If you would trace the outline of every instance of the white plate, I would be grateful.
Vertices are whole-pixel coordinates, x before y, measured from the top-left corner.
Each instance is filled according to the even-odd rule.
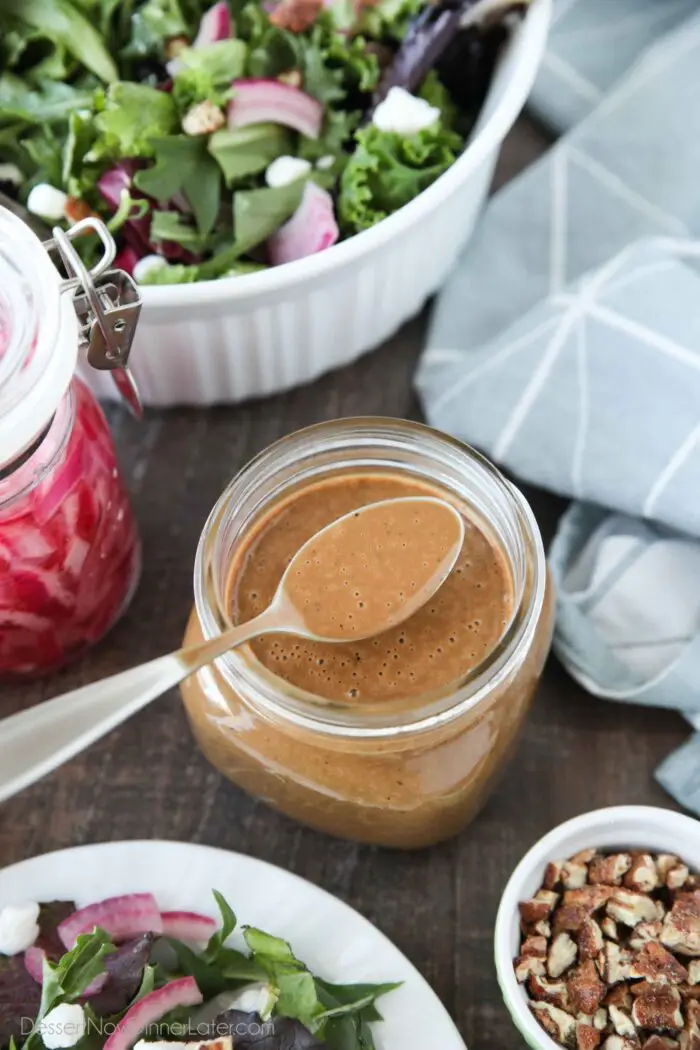
[[[336,898],[295,875],[251,857],[207,847],[182,843],[140,841],[90,845],[43,855],[0,870],[0,906],[30,900],[71,899],[81,906],[110,896],[138,891],[152,891],[163,910],[190,909],[218,917],[210,889],[216,888],[226,896],[241,924],[256,925],[291,942],[294,952],[314,971],[333,982],[404,981],[404,986],[383,998],[378,1004],[385,1020],[373,1027],[378,1050],[423,1050],[429,1046],[446,1050],[466,1050],[465,1045],[439,999],[411,963],[371,923]]]

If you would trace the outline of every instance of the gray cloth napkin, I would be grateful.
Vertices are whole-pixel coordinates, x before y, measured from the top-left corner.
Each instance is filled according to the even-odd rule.
[[[545,156],[497,195],[490,204],[477,234],[440,297],[416,381],[429,422],[479,447],[522,478],[577,499],[562,520],[549,557],[559,593],[554,647],[567,668],[590,692],[616,700],[676,708],[700,731],[700,13],[697,0],[555,0],[553,32],[532,102],[541,116],[564,134]],[[682,804],[700,815],[700,735],[699,731],[657,770],[658,781]]]

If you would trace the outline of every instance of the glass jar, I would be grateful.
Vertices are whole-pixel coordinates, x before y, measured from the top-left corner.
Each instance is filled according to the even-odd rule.
[[[303,692],[270,672],[245,645],[189,678],[181,689],[193,732],[207,758],[236,784],[290,816],[331,834],[398,848],[422,847],[455,835],[473,818],[488,796],[515,743],[552,642],[553,608],[542,543],[536,523],[524,497],[484,457],[457,441],[419,424],[385,419],[348,419],[316,426],[287,437],[257,457],[232,481],[212,512],[200,540],[194,575],[195,600],[185,644],[213,637],[229,624],[225,600],[229,571],[252,528],[279,499],[297,489],[336,475],[381,472],[437,488],[471,507],[499,544],[513,579],[513,613],[494,649],[457,683],[431,695],[366,704],[341,703]]]
[[[136,524],[119,471],[108,426],[94,395],[74,374],[78,361],[79,331],[74,304],[62,291],[76,289],[78,281],[63,281],[43,245],[17,217],[0,208],[0,677],[40,674],[60,666],[100,639],[124,611],[136,588],[140,570],[140,545]]]

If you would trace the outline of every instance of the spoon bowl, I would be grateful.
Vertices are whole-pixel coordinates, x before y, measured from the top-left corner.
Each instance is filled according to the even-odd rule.
[[[403,497],[376,502],[336,519],[309,539],[293,557],[281,580],[272,603],[262,615],[247,625],[258,634],[279,630],[317,641],[339,643],[372,637],[405,622],[432,597],[454,567],[464,542],[465,526],[463,518],[451,504],[433,497]],[[280,627],[271,623],[277,617]]]
[[[450,503],[433,497],[404,497],[370,504],[341,517],[311,537],[293,557],[268,608],[258,616],[211,639],[70,692],[0,721],[0,801],[10,797],[60,765],[194,672],[252,638],[271,632],[291,633],[316,641],[339,643],[376,636],[405,621],[430,600],[452,570],[463,545],[466,523]]]

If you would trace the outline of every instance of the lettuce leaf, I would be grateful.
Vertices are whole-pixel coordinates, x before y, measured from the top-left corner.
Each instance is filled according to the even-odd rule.
[[[189,28],[178,0],[146,0],[131,13],[131,37],[121,53],[126,57],[156,57],[162,60],[165,56],[165,44],[169,39],[188,36]]]
[[[134,176],[134,183],[138,189],[159,201],[166,202],[181,190],[194,214],[198,232],[205,236],[212,230],[219,210],[221,191],[221,174],[213,158],[207,153],[205,137],[189,137],[181,134],[151,140],[156,162],[150,167],[137,171]]]
[[[291,151],[291,135],[287,130],[279,125],[264,123],[233,129],[221,129],[210,136],[208,143],[209,152],[219,165],[227,185],[231,186],[238,180],[263,171],[274,159]]]
[[[109,157],[121,160],[130,157],[151,157],[155,155],[154,140],[165,137],[178,127],[178,115],[175,103],[171,95],[146,85],[128,82],[118,82],[110,86],[104,98],[104,108],[94,117],[94,124],[101,137],[96,142],[87,157],[88,161]]]
[[[0,17],[9,15],[31,27],[40,30],[45,37],[59,45],[74,56],[78,61],[102,80],[108,83],[118,80],[117,68],[100,34],[82,12],[68,0],[0,0]]]
[[[462,138],[439,123],[412,136],[402,136],[393,132],[383,132],[371,125],[356,133],[356,148],[341,176],[338,203],[338,213],[342,228],[349,235],[369,228],[406,204],[435,181],[455,160],[462,145]]]
[[[178,57],[185,67],[178,71],[174,79],[172,94],[181,112],[186,111],[191,105],[204,100],[223,107],[232,94],[231,85],[232,81],[241,77],[245,69],[247,50],[246,44],[239,38],[219,41],[196,49],[188,47],[179,53]]]

